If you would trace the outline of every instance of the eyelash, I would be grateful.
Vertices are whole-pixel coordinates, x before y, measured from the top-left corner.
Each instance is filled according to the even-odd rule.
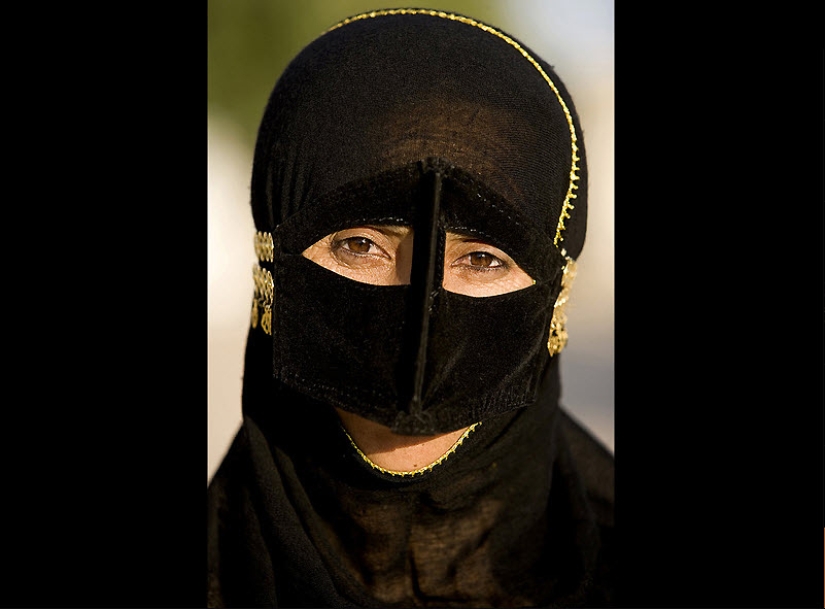
[[[480,251],[469,252],[454,262],[451,266],[460,266],[472,272],[479,272],[483,273],[500,271],[509,269],[507,262],[489,252],[480,250]],[[355,241],[364,241],[368,243],[371,249],[374,248],[382,252],[381,248],[374,241],[367,237],[355,235],[338,239],[333,239],[332,243],[332,247],[335,252],[344,251],[349,255],[360,257],[369,257],[381,255],[377,253],[365,252],[357,252],[348,247],[348,244]],[[468,260],[475,255],[491,256],[492,262],[490,266],[481,266],[470,264],[461,264],[460,261],[466,259]]]
[[[473,272],[493,272],[507,270],[508,266],[506,262],[500,258],[489,252],[483,251],[477,251],[466,254],[453,263],[453,266],[461,266]],[[492,259],[492,264],[489,266],[481,266],[469,264],[459,264],[461,260],[468,259],[474,255],[479,255],[490,256]]]
[[[333,239],[332,244],[333,251],[338,252],[342,250],[346,251],[347,255],[350,255],[362,257],[369,257],[379,255],[378,253],[366,252],[357,252],[346,246],[353,241],[364,241],[368,243],[370,251],[374,248],[380,252],[384,252],[374,241],[367,237],[355,235],[338,239]]]

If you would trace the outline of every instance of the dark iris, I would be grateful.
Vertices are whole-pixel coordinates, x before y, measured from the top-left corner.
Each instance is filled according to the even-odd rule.
[[[470,255],[470,262],[472,266],[483,267],[489,267],[492,265],[495,258],[491,254],[484,252],[475,252]]]
[[[350,250],[356,253],[360,253],[364,254],[369,253],[370,249],[372,245],[372,241],[366,238],[360,237],[354,237],[352,238],[346,239],[347,245]]]

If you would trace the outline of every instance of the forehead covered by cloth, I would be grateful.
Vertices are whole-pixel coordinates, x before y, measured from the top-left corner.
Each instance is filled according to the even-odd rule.
[[[253,213],[258,230],[271,231],[294,216],[319,217],[308,209],[325,205],[337,223],[362,220],[365,205],[374,213],[390,217],[403,217],[405,179],[412,189],[426,159],[437,159],[449,172],[444,191],[447,222],[490,234],[485,237],[514,251],[513,229],[544,236],[527,239],[536,247],[567,251],[575,259],[583,246],[586,221],[586,169],[584,145],[573,103],[555,72],[527,48],[505,34],[459,16],[425,12],[396,14],[391,11],[356,18],[325,33],[301,52],[288,67],[272,93],[260,129],[253,170],[252,191]],[[488,221],[497,216],[514,220],[498,229]],[[376,191],[397,194],[385,197],[375,196]]]
[[[408,165],[348,184],[313,201],[280,224],[272,235],[278,244],[275,249],[285,254],[297,255],[324,236],[349,227],[364,225],[415,225],[416,213],[425,213],[426,208],[432,205],[432,184],[426,178],[427,173],[438,171],[442,176],[440,199],[440,224],[443,230],[478,239],[505,250],[535,280],[551,280],[565,262],[552,243],[552,236],[527,219],[520,210],[465,171],[437,158]]]

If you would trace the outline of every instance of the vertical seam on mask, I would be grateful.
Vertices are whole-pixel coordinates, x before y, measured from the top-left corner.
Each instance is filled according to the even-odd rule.
[[[554,92],[562,108],[568,123],[571,137],[572,159],[568,188],[560,213],[553,242],[556,247],[564,238],[562,234],[566,227],[564,221],[572,217],[568,214],[574,207],[571,201],[578,197],[573,191],[579,189],[575,182],[581,179],[577,172],[581,168],[576,164],[579,160],[576,131],[570,111],[558,89],[537,61],[517,42],[505,34],[490,26],[467,17],[446,12],[424,9],[388,9],[367,12],[347,18],[326,30],[327,33],[354,22],[374,17],[401,15],[427,15],[455,21],[476,27],[501,39],[514,48],[533,65]]]

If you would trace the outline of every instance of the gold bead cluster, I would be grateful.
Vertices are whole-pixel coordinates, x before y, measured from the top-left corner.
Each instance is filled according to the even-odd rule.
[[[259,261],[266,262],[273,262],[273,257],[274,247],[271,233],[259,231],[255,233],[254,240],[254,247],[256,255]]]
[[[565,255],[567,262],[563,270],[560,293],[555,303],[547,345],[551,357],[561,352],[565,346],[568,340],[566,307],[568,302],[571,288],[576,275],[577,269],[576,261]]]
[[[261,329],[270,336],[272,332],[272,308],[274,297],[274,280],[270,271],[257,264],[253,266],[254,294],[251,313],[251,327],[256,329],[260,323]],[[260,262],[272,262],[274,249],[271,233],[256,232],[254,239],[254,245],[256,256]]]

